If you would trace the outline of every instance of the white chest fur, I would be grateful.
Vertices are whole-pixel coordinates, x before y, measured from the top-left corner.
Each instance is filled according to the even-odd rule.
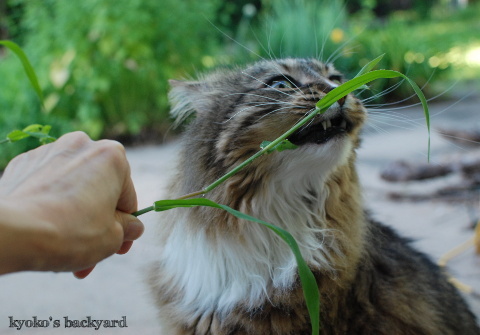
[[[256,223],[249,222],[246,227],[243,238],[220,237],[213,239],[202,229],[191,229],[192,222],[187,211],[177,209],[166,213],[170,221],[175,223],[164,243],[161,258],[162,273],[167,275],[161,278],[162,286],[173,292],[179,292],[177,307],[193,321],[200,315],[213,311],[226,313],[240,303],[247,307],[254,307],[267,298],[272,288],[289,290],[296,277],[296,264],[292,253],[285,242],[268,229]],[[301,167],[291,163],[278,161],[276,175],[254,199],[250,214],[281,227],[290,232],[298,242],[304,259],[312,266],[333,270],[330,261],[330,255],[337,252],[332,232],[325,225],[324,204],[329,192],[324,186],[325,180],[334,166],[347,159],[340,151],[333,159],[331,154],[324,162],[324,166],[313,165],[313,160],[318,163],[318,157],[314,157],[306,150],[295,154],[306,156],[293,160],[302,162]]]

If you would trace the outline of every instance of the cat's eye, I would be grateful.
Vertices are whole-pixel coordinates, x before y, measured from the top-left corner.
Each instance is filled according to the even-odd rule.
[[[271,78],[265,82],[266,87],[270,88],[279,89],[284,89],[298,87],[298,84],[294,79],[287,75],[278,75]]]
[[[334,83],[339,85],[342,84],[343,80],[343,76],[341,75],[332,75],[328,77],[329,80]]]
[[[273,81],[272,84],[268,85],[272,88],[281,89],[288,88],[292,88],[295,86],[290,81],[286,80],[276,80],[278,81]]]

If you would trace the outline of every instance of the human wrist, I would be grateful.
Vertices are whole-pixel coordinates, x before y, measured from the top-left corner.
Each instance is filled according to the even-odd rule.
[[[33,215],[21,203],[8,199],[0,198],[0,274],[23,271],[38,270],[43,270],[45,269],[50,247],[49,241],[55,241],[55,232],[48,223],[44,222]]]

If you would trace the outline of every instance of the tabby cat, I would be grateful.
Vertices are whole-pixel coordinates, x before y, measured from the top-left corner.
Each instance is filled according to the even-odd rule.
[[[360,142],[359,133],[367,115],[361,101],[349,94],[288,139],[299,148],[264,155],[209,194],[208,198],[284,228],[293,235],[316,278],[321,295],[321,334],[462,334],[480,334],[475,317],[438,267],[391,229],[371,219],[363,207],[361,191],[355,167],[356,150]],[[215,208],[193,208],[166,211],[161,217],[160,243],[163,249],[149,277],[165,335],[301,335],[311,334],[311,326],[298,276],[294,257],[287,245],[270,231],[255,223],[240,220]],[[175,198],[203,188],[258,151],[261,141],[275,139],[311,111],[318,100],[340,83],[342,76],[330,65],[311,59],[285,59],[259,62],[243,69],[218,71],[197,81],[171,81],[172,114],[180,121],[196,114],[187,129],[177,174],[170,186],[168,197]]]

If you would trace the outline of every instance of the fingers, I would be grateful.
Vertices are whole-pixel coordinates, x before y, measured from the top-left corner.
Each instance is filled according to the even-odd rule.
[[[137,239],[143,234],[144,230],[144,225],[139,219],[132,215],[121,211],[116,211],[115,216],[115,220],[122,226],[124,234],[123,241],[132,241]]]
[[[123,242],[119,249],[115,253],[122,255],[127,253],[133,245],[133,241],[139,238],[143,234],[144,230],[144,225],[140,220],[133,216],[129,214],[119,211],[115,212],[116,222],[121,225],[124,233]],[[81,270],[73,273],[77,279],[83,279],[87,277],[93,270],[95,266],[93,266],[86,269]]]
[[[133,244],[133,241],[125,241],[120,248],[116,253],[120,255],[126,254],[129,251]]]
[[[95,267],[96,266],[92,266],[92,267],[78,271],[77,271],[73,273],[76,278],[79,279],[83,279],[87,277],[93,270]]]

